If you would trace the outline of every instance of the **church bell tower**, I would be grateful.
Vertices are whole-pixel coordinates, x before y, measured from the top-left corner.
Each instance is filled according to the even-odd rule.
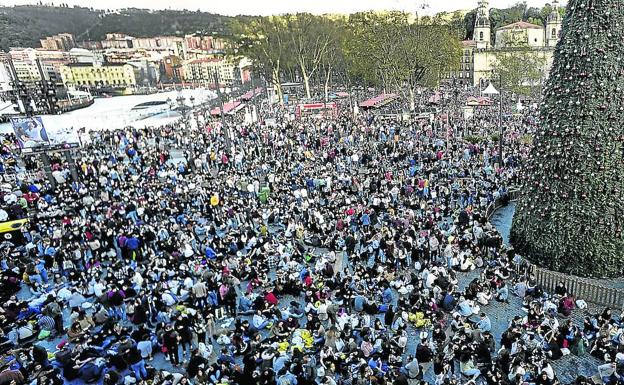
[[[478,6],[474,30],[474,35],[472,39],[476,41],[477,48],[480,49],[490,48],[491,42],[491,29],[489,15],[489,6],[487,0],[480,0]]]
[[[552,6],[552,10],[547,19],[546,28],[546,39],[545,39],[547,47],[555,47],[559,40],[562,28],[562,19],[561,15],[559,11],[559,5],[558,0],[554,0]]]

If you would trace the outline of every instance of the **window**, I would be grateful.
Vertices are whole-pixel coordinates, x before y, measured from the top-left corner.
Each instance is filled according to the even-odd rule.
[[[556,28],[553,28],[551,34],[551,38],[556,38],[557,36],[557,32]]]
[[[481,31],[479,35],[480,41],[483,41],[484,39],[484,33],[482,32]]]

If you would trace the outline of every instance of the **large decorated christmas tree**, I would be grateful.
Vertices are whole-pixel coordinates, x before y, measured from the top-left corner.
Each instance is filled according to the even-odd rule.
[[[511,239],[517,252],[544,267],[571,274],[596,277],[621,276],[624,269],[624,9],[623,0],[569,0],[563,24],[562,36],[555,50],[554,61],[545,90],[540,112],[541,118],[540,131],[534,136],[534,145],[522,174],[522,188],[513,223]]]

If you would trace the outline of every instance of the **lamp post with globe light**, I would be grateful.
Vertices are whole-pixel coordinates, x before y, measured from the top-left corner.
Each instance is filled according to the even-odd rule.
[[[502,76],[503,75],[499,74],[499,91],[495,88],[491,81],[486,89],[482,91],[482,94],[492,96],[499,95],[499,151],[500,163],[503,167],[503,142],[504,130],[502,122],[502,101],[503,97],[502,84]]]

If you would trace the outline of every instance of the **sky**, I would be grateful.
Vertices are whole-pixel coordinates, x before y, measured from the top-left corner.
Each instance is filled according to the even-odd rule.
[[[263,15],[298,12],[327,13],[349,13],[366,10],[395,9],[413,12],[417,11],[421,14],[434,14],[441,11],[466,10],[476,8],[478,0],[172,0],[53,0],[54,4],[64,3],[102,9],[115,9],[131,7],[155,9],[164,9],[168,8],[198,10],[227,15],[245,14],[250,15]],[[490,0],[490,8],[505,8],[518,2],[520,0]],[[37,3],[39,0],[0,0],[0,4],[4,5],[27,4]],[[526,0],[529,6],[541,7],[551,0]],[[423,10],[422,3],[429,3]],[[52,0],[43,0],[45,4]]]

